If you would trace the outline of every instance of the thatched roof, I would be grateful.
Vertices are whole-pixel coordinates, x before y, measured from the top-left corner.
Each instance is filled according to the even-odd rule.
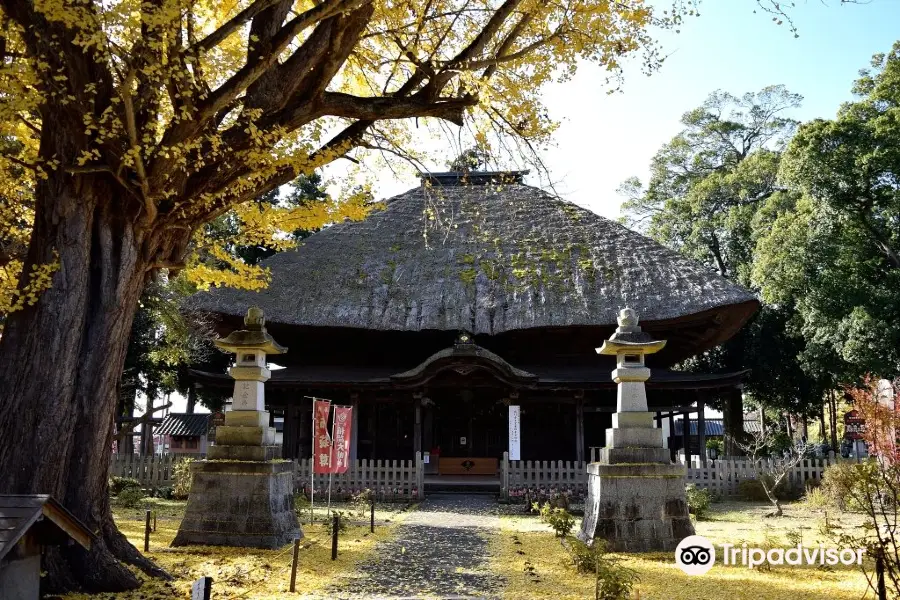
[[[643,323],[671,319],[742,303],[741,322],[749,315],[745,305],[756,301],[748,291],[637,233],[535,187],[516,182],[457,185],[445,177],[385,201],[383,207],[363,221],[337,223],[309,237],[298,250],[277,254],[262,263],[271,270],[271,285],[260,293],[221,288],[196,295],[190,303],[198,308],[223,315],[242,316],[252,304],[262,308],[269,323],[306,326],[353,327],[377,330],[462,330],[477,334],[495,334],[511,330],[578,325],[614,326],[619,309],[627,305],[636,310]]]

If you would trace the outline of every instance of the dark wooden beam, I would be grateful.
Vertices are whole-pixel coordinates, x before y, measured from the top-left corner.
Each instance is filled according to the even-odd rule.
[[[705,418],[704,410],[705,406],[702,398],[699,398],[697,402],[698,420],[698,448],[701,466],[706,467],[707,459],[706,447]]]
[[[674,447],[675,431],[675,427],[674,412],[668,413],[669,433],[667,440],[668,441],[667,445],[670,450],[670,460],[675,463],[676,455]]]
[[[414,400],[414,453],[417,455],[422,452],[422,402],[421,395]]]

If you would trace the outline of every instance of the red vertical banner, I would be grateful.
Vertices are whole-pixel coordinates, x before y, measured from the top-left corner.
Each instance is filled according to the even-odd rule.
[[[349,467],[350,447],[352,423],[352,407],[336,407],[334,409],[333,440],[331,464],[333,473],[345,473]]]
[[[331,472],[331,463],[332,441],[328,432],[328,420],[330,409],[330,401],[326,400],[314,400],[314,427],[313,450],[313,472],[316,474],[323,474]]]

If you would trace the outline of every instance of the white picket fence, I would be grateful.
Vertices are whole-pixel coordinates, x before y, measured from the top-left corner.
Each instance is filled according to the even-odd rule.
[[[761,472],[772,472],[777,466],[776,459],[766,459],[756,462],[745,460],[730,460],[708,461],[705,468],[694,462],[688,469],[686,481],[702,488],[708,489],[723,497],[736,497],[740,495],[739,486],[741,481],[758,478]],[[828,466],[836,463],[836,459],[806,459],[789,470],[784,484],[788,489],[802,490],[812,482],[821,482],[823,473]]]
[[[315,474],[315,496],[324,500],[331,479],[331,491],[333,499],[346,499],[366,489],[372,490],[379,501],[396,501],[424,499],[424,467],[421,453],[416,453],[415,460],[357,460],[351,463],[347,471],[342,474]],[[306,492],[308,497],[311,484],[310,467],[310,459],[294,460],[294,489]]]
[[[510,461],[505,451],[501,464],[501,495],[504,500],[513,500],[529,493],[533,494],[537,492],[541,495],[554,491],[567,492],[576,497],[582,497],[586,494],[587,484],[586,463],[582,461]]]
[[[344,499],[366,489],[371,489],[379,500],[389,501],[415,500],[424,498],[424,467],[420,453],[412,460],[356,460],[345,473],[331,475],[332,497],[337,500]],[[174,466],[186,457],[172,454],[149,456],[118,454],[112,456],[109,475],[137,479],[144,488],[159,488],[173,485]],[[310,459],[294,460],[294,490],[309,492],[310,484]],[[320,474],[316,476],[315,491],[323,500],[327,492],[329,476]]]
[[[365,489],[373,490],[379,501],[399,501],[420,500],[424,498],[424,465],[420,453],[412,460],[356,460],[345,473],[331,475],[332,499],[345,499]],[[584,497],[587,487],[586,463],[577,461],[510,461],[505,453],[500,465],[501,498],[507,501],[533,493],[567,492],[576,497]],[[757,463],[744,459],[708,461],[705,468],[695,461],[688,467],[686,481],[710,490],[723,497],[738,497],[740,481],[758,478],[760,471],[770,471],[775,466],[772,458]],[[137,479],[144,488],[159,488],[173,485],[174,466],[186,457],[172,454],[157,456],[117,454],[111,458],[110,475]],[[807,459],[791,469],[787,477],[787,486],[801,490],[811,482],[820,482],[827,466],[837,463],[839,459]],[[310,459],[294,460],[294,489],[310,493]],[[329,475],[315,475],[315,494],[323,499],[327,491]]]
[[[172,486],[174,477],[174,468],[177,463],[189,457],[173,454],[147,456],[132,454],[113,454],[110,465],[110,475],[113,476],[133,478],[139,481],[144,488],[156,488]]]

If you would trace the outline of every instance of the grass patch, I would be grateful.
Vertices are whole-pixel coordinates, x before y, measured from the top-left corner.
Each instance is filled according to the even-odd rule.
[[[826,598],[836,600],[859,600],[867,590],[864,576],[855,568],[841,566],[825,569],[813,567],[772,566],[768,571],[721,565],[721,556],[711,571],[704,576],[687,576],[675,565],[673,553],[621,554],[624,566],[634,569],[640,578],[632,598],[644,600],[693,600],[709,598],[726,598],[730,600],[818,600]],[[501,520],[501,531],[491,539],[491,569],[508,581],[502,598],[572,600],[593,598],[593,576],[577,574],[567,551],[550,529],[531,516],[503,516]],[[762,545],[767,539],[774,547],[790,547],[790,535],[801,530],[805,546],[818,545],[821,537],[817,532],[822,516],[798,503],[785,504],[785,517],[778,519],[762,519],[770,507],[765,503],[726,503],[712,504],[707,520],[696,523],[697,534],[707,537],[716,545],[727,543]],[[829,519],[846,530],[859,527],[859,515],[843,513]]]
[[[95,600],[100,597],[127,600],[183,599],[190,597],[190,586],[198,577],[209,576],[213,578],[212,597],[218,599],[266,600],[293,596],[288,593],[292,555],[292,544],[276,550],[202,546],[171,548],[170,544],[176,534],[183,515],[185,502],[152,499],[147,508],[157,509],[157,531],[151,534],[149,557],[173,576],[176,580],[167,582],[149,578],[136,571],[144,583],[142,587],[129,593],[96,595],[72,594],[64,596],[65,600]],[[357,563],[370,555],[377,542],[391,538],[393,527],[384,525],[383,521],[397,522],[399,516],[396,511],[382,510],[375,512],[382,522],[373,535],[366,526],[352,524],[340,539],[338,560],[331,561],[331,538],[325,527],[318,523],[312,526],[305,521],[302,525],[305,536],[301,543],[297,579],[297,597],[320,594],[327,597],[327,588],[355,571]],[[117,507],[113,509],[117,526],[137,548],[143,549],[144,509],[126,509]]]

